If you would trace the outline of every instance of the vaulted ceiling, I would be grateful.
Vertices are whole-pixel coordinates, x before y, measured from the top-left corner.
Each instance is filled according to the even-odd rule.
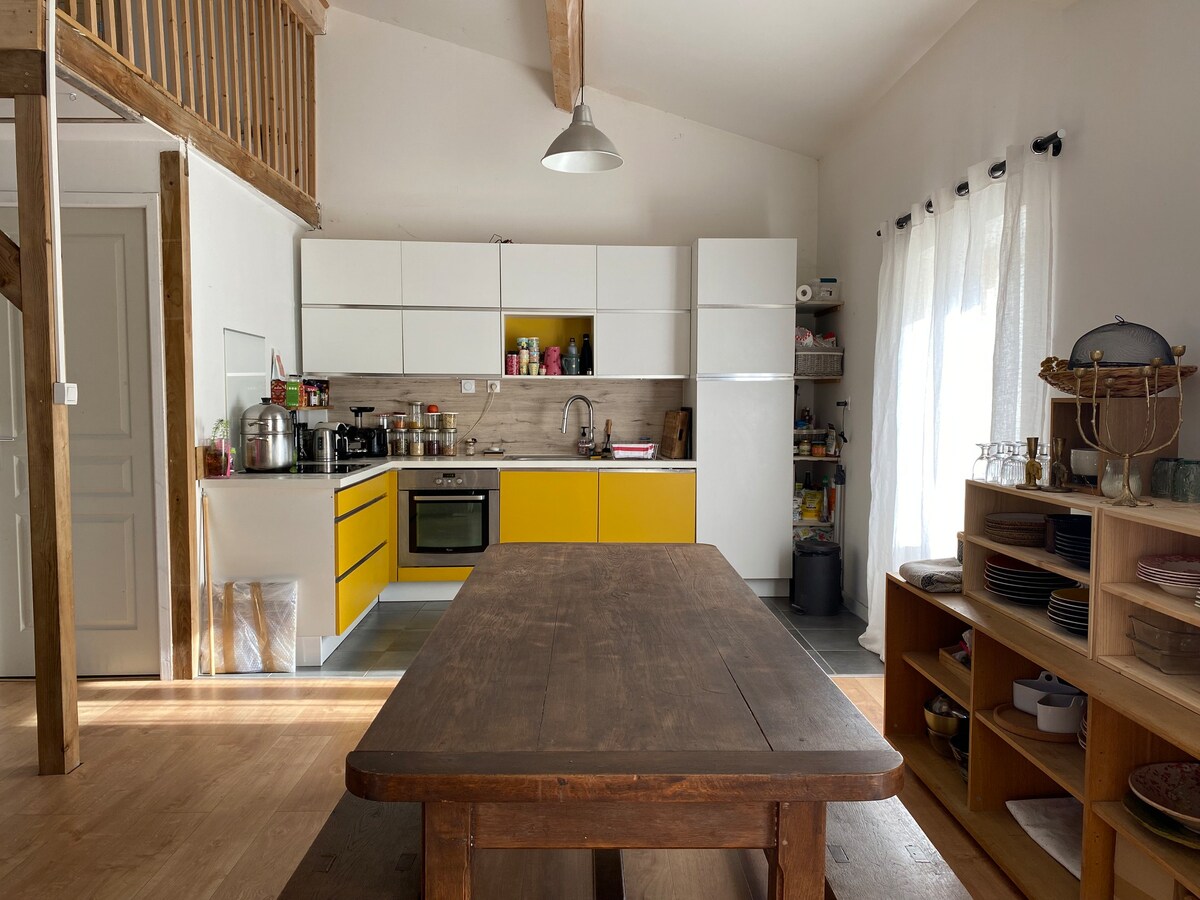
[[[841,130],[872,105],[974,4],[975,0],[745,0],[739,3],[704,0],[593,0],[585,5],[586,83],[608,93],[818,159]],[[538,69],[550,71],[545,0],[331,0],[333,6]]]

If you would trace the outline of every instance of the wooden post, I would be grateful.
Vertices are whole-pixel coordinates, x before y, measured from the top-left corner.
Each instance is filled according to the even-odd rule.
[[[30,513],[39,768],[41,774],[65,774],[80,765],[73,579],[71,502],[67,407],[52,403],[56,375],[55,350],[57,338],[54,255],[51,219],[49,111],[45,95],[20,95],[15,98],[16,165],[17,172],[27,437],[30,468]]]
[[[167,151],[160,155],[160,199],[161,205],[166,403],[170,414],[167,421],[168,489],[168,517],[173,655],[173,673],[176,678],[188,679],[196,677],[199,652],[199,604],[196,511],[196,463],[194,449],[194,401],[192,371],[192,338],[188,176],[185,157],[178,151]]]

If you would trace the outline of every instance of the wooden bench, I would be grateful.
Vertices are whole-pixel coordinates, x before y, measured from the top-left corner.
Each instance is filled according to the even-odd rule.
[[[281,900],[419,900],[420,804],[367,802],[347,793],[332,813],[281,895]],[[876,802],[829,805],[827,814],[826,895],[841,900],[874,900],[919,897],[923,900],[964,900],[970,896],[900,802],[895,798]],[[594,877],[588,851],[493,851],[476,854],[476,893],[486,900],[557,900],[593,897]],[[703,867],[693,863],[672,874],[669,895],[661,883],[669,879],[648,877],[646,869],[625,863],[628,897],[731,900],[766,900],[768,869],[765,855],[759,851],[706,851]],[[655,851],[656,856],[689,851]],[[737,894],[732,888],[744,870]]]

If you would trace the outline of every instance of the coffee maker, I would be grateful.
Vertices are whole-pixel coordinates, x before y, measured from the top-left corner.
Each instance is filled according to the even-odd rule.
[[[354,424],[348,427],[347,433],[346,456],[350,458],[359,458],[367,455],[371,437],[369,432],[373,430],[363,426],[363,414],[374,412],[375,406],[351,406],[350,410],[354,416]]]

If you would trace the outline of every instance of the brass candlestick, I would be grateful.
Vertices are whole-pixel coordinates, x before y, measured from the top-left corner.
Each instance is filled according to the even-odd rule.
[[[1146,408],[1143,436],[1132,447],[1119,448],[1112,437],[1111,418],[1107,413],[1111,410],[1111,396],[1114,380],[1111,376],[1104,379],[1105,387],[1103,399],[1105,403],[1104,434],[1102,438],[1099,422],[1099,403],[1100,365],[1104,352],[1094,349],[1090,354],[1093,375],[1092,394],[1092,431],[1096,439],[1089,438],[1082,426],[1082,388],[1083,368],[1075,368],[1077,421],[1081,437],[1092,448],[1121,459],[1123,464],[1122,492],[1117,498],[1107,501],[1110,505],[1132,507],[1153,505],[1150,501],[1139,500],[1134,496],[1130,486],[1130,466],[1134,458],[1159,452],[1171,444],[1178,437],[1182,422],[1182,391],[1183,375],[1179,361],[1186,351],[1186,346],[1179,345],[1170,348],[1176,360],[1174,366],[1164,366],[1162,358],[1156,357],[1140,371],[1145,389]],[[1179,387],[1177,402],[1177,423],[1170,438],[1156,446],[1151,447],[1158,427],[1159,385],[1159,373],[1164,369],[1175,369]]]

